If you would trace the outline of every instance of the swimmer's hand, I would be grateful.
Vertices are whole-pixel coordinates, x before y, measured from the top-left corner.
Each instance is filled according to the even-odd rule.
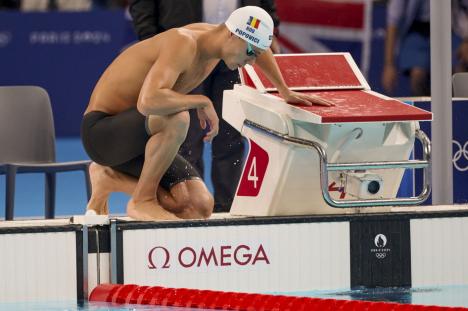
[[[281,93],[282,96],[285,101],[291,104],[300,104],[310,106],[315,105],[326,106],[330,107],[331,106],[336,106],[332,102],[314,95],[307,94],[296,92],[289,90],[288,89],[285,93]]]
[[[201,108],[197,109],[197,113],[200,123],[201,128],[204,129],[208,126],[209,126],[209,130],[206,134],[203,140],[207,142],[211,142],[216,135],[218,134],[219,128],[219,120],[215,110],[212,103],[209,104],[209,105],[203,108]]]

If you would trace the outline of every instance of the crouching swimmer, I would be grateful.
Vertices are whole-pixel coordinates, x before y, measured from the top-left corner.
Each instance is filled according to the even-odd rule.
[[[209,98],[202,95],[186,95],[202,82],[221,60],[232,70],[255,62],[278,89],[283,98],[289,103],[331,105],[326,101],[316,97],[291,91],[287,87],[269,48],[273,34],[273,20],[262,8],[249,6],[240,8],[233,12],[225,24],[217,25],[199,23],[172,29],[135,44],[124,51],[108,66],[95,86],[82,121],[81,134],[86,151],[94,162],[90,168],[92,195],[87,207],[89,213],[108,214],[108,199],[111,192],[124,192],[132,196],[127,206],[127,215],[137,220],[162,220],[209,218],[213,209],[213,198],[197,172],[186,160],[177,153],[186,136],[189,124],[188,109],[196,109],[201,128],[207,129],[205,140],[210,141],[217,135],[219,119]],[[250,36],[237,35],[249,31]]]

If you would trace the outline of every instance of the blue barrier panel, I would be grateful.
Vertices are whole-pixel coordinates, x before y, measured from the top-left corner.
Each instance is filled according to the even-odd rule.
[[[462,100],[454,99],[452,108],[453,116],[453,121],[452,123],[453,129],[453,193],[454,203],[468,203],[468,131],[465,126],[468,122],[468,100]],[[420,122],[421,129],[431,138],[431,122]],[[416,172],[415,184],[416,190],[418,194],[422,186],[422,175],[420,172]],[[430,111],[431,106],[429,101],[415,101],[414,104],[418,107]],[[415,152],[417,160],[421,158],[421,149],[419,145]],[[431,201],[431,196],[427,202],[427,203],[429,205]]]
[[[0,85],[38,85],[44,88],[49,92],[53,108],[57,136],[75,136],[79,135],[81,116],[88,102],[92,90],[100,75],[108,65],[118,54],[123,47],[135,39],[131,23],[126,17],[124,10],[114,10],[110,11],[28,13],[0,11]]]

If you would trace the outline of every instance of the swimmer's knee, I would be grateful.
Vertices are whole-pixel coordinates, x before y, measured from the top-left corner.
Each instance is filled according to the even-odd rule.
[[[171,116],[171,121],[170,121],[174,126],[176,128],[186,133],[188,130],[190,123],[190,116],[188,111],[182,111]]]
[[[212,195],[207,190],[207,192],[196,195],[191,201],[192,207],[201,217],[206,219],[210,217],[213,211],[214,207],[214,199]]]
[[[189,128],[190,122],[190,116],[188,111],[183,111],[173,115],[168,119],[168,123],[166,129],[166,133],[181,143],[183,143],[186,137]]]
[[[172,211],[172,212],[176,214],[183,213],[187,213],[193,215],[197,217],[205,218],[205,219],[210,217],[213,211],[214,207],[214,200],[212,195],[207,191],[205,192],[195,194],[197,195],[187,196],[178,196],[176,199],[175,197],[176,205]]]
[[[177,194],[179,195],[173,196],[173,197],[175,204],[172,205],[170,210],[172,213],[179,214],[185,212],[192,209],[192,206],[190,198],[188,195],[183,195]]]

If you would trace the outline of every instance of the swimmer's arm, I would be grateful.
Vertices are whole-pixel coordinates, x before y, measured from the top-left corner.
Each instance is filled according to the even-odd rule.
[[[268,49],[256,58],[256,62],[259,67],[269,80],[278,90],[282,94],[288,92],[289,90],[283,78],[279,68],[274,58],[272,51]]]
[[[257,57],[257,64],[266,76],[278,90],[284,100],[289,103],[294,104],[301,104],[309,106],[313,105],[328,106],[335,106],[332,102],[315,95],[308,94],[291,91],[286,84],[284,80],[271,50],[269,49]]]
[[[168,115],[191,109],[205,108],[212,104],[208,97],[201,95],[187,95],[176,92],[173,88],[179,77],[192,64],[195,47],[186,42],[180,42],[181,38],[177,38],[168,40],[166,48],[162,50],[157,60],[148,73],[145,79],[140,92],[137,105],[137,109],[144,115]]]
[[[161,88],[140,96],[137,108],[139,112],[146,116],[151,115],[158,115],[165,116],[191,109],[196,109],[208,107],[213,103],[205,96],[201,95],[185,95],[174,91],[169,88]]]

